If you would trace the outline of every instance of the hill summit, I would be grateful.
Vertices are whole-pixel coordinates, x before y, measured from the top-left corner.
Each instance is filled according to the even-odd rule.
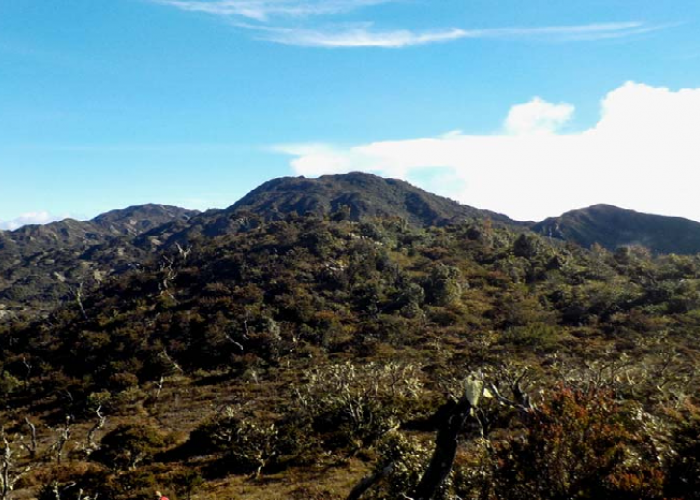
[[[642,213],[609,205],[600,204],[577,210],[570,211],[558,217],[549,218],[533,226],[534,231],[544,235],[573,242],[585,247],[598,244],[611,250],[624,246],[643,246],[655,253],[693,254],[700,252],[700,223],[678,217],[671,217]]]
[[[348,174],[322,176],[318,178],[286,177],[271,180],[258,187],[228,209],[230,211],[247,210],[268,219],[280,219],[293,212],[303,215],[313,214],[326,215],[339,211],[346,207],[350,220],[358,220],[364,217],[399,217],[416,226],[439,226],[467,218],[489,218],[496,221],[514,223],[507,216],[486,210],[478,209],[420,189],[407,182],[359,172],[353,172]]]

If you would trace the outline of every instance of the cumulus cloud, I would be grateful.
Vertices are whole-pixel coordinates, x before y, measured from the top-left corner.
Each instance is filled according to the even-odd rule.
[[[573,115],[574,111],[574,106],[565,103],[557,104],[553,104],[546,102],[539,97],[535,97],[528,103],[516,105],[512,107],[505,122],[505,128],[507,132],[516,135],[538,133],[554,133],[569,121]]]
[[[467,204],[498,211],[522,220],[538,220],[572,209],[599,203],[609,203],[646,212],[683,216],[700,221],[700,205],[697,201],[696,187],[700,182],[700,88],[675,90],[629,82],[607,94],[602,100],[599,120],[588,129],[576,132],[562,131],[575,112],[571,104],[551,104],[537,97],[528,103],[513,106],[504,121],[501,132],[488,135],[467,134],[459,131],[435,137],[375,142],[344,147],[327,144],[278,145],[276,150],[292,156],[291,166],[297,174],[310,176],[359,170],[406,179]]]
[[[67,215],[59,216],[53,215],[46,211],[37,211],[35,212],[30,212],[24,213],[14,219],[6,221],[0,221],[0,230],[14,230],[25,225],[32,224],[44,224],[63,219],[67,217]]]

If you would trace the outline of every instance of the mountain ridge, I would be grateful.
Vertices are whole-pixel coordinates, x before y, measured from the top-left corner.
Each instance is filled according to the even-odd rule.
[[[105,244],[105,238],[122,237],[133,239],[136,246],[152,249],[197,237],[212,237],[248,229],[261,221],[282,220],[294,214],[301,216],[342,217],[357,221],[369,217],[398,217],[410,224],[424,227],[445,225],[467,219],[486,219],[520,228],[528,228],[541,235],[589,247],[596,243],[610,250],[629,245],[645,246],[654,253],[692,254],[700,252],[700,223],[686,218],[645,213],[608,204],[599,204],[572,210],[539,222],[515,221],[506,215],[462,204],[419,188],[403,180],[387,178],[360,172],[346,174],[324,175],[316,178],[296,177],[280,177],[265,182],[228,207],[201,212],[173,206],[154,204],[136,205],[103,213],[87,221],[67,219],[46,224],[27,225],[14,230],[0,231],[0,270],[29,255],[59,247],[76,249]]]
[[[610,250],[626,246],[642,246],[657,254],[692,254],[700,252],[700,223],[684,218],[644,213],[607,204],[599,204],[569,211],[558,217],[552,217],[533,225],[531,229],[540,234],[554,238],[573,242],[587,248],[596,243]]]
[[[107,276],[127,270],[168,249],[182,248],[197,240],[250,231],[263,224],[305,216],[327,219],[358,221],[375,218],[397,218],[414,227],[444,226],[471,220],[491,221],[521,232],[530,230],[541,235],[589,247],[596,243],[612,251],[621,246],[642,245],[655,254],[671,253],[684,254],[700,253],[700,223],[686,219],[643,213],[603,204],[570,211],[537,223],[519,222],[492,211],[475,208],[426,191],[399,179],[387,179],[371,174],[355,172],[349,174],[329,175],[316,178],[283,177],[267,181],[227,208],[199,211],[158,204],[136,205],[103,213],[88,221],[65,220],[42,225],[30,225],[11,231],[0,232],[0,302],[15,304],[49,304],[59,298],[64,299],[84,284],[97,284]]]

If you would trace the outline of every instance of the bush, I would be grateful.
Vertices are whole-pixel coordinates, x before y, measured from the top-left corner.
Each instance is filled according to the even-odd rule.
[[[374,473],[379,473],[383,470],[390,470],[385,478],[376,486],[371,489],[363,498],[374,500],[404,498],[416,487],[430,459],[430,451],[418,441],[410,439],[399,432],[388,432],[377,445],[377,453],[379,457],[374,469]]]
[[[204,480],[198,472],[193,470],[188,470],[179,472],[172,478],[172,481],[176,486],[179,496],[180,494],[184,500],[191,500],[192,494],[196,489],[204,484]]]
[[[542,323],[536,323],[523,326],[514,326],[505,331],[502,337],[503,342],[511,344],[518,347],[529,348],[539,351],[550,351],[556,349],[560,342],[561,336],[561,330],[557,327]]]
[[[218,414],[201,425],[191,434],[188,447],[200,453],[211,453],[220,452],[224,454],[220,465],[229,471],[259,475],[265,467],[273,463],[280,454],[277,424],[273,422],[259,422],[255,416],[241,414],[232,407],[226,407]]]
[[[676,455],[669,468],[669,480],[667,484],[667,495],[672,498],[695,499],[700,499],[700,415],[694,414],[676,431],[673,439],[675,447]]]
[[[422,383],[417,369],[411,365],[400,365],[391,363],[383,365],[371,363],[361,367],[347,363],[320,368],[311,373],[309,381],[298,394],[302,413],[308,415],[315,431],[321,436],[325,446],[330,449],[343,449],[356,450],[372,444],[390,430],[398,427],[401,421],[411,417],[413,408],[417,407],[423,393]]]
[[[497,447],[494,489],[498,499],[582,499],[586,498],[645,499],[662,498],[663,473],[653,465],[651,450],[647,446],[647,442],[610,392],[599,390],[587,392],[575,389],[560,388],[539,409],[531,411],[523,421],[525,428],[523,435],[512,437]]]
[[[151,427],[140,425],[121,425],[102,438],[100,449],[92,455],[92,458],[116,470],[133,470],[140,464],[149,462],[153,457],[165,444],[161,435]]]

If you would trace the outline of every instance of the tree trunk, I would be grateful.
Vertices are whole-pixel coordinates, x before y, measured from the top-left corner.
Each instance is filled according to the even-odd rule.
[[[460,399],[442,427],[438,430],[435,449],[431,460],[418,485],[411,496],[412,500],[432,500],[451,471],[457,451],[458,437],[471,413],[472,406],[466,396]]]
[[[394,466],[393,462],[381,470],[371,475],[366,477],[355,486],[346,500],[359,500],[364,493],[386,476],[390,473]]]

